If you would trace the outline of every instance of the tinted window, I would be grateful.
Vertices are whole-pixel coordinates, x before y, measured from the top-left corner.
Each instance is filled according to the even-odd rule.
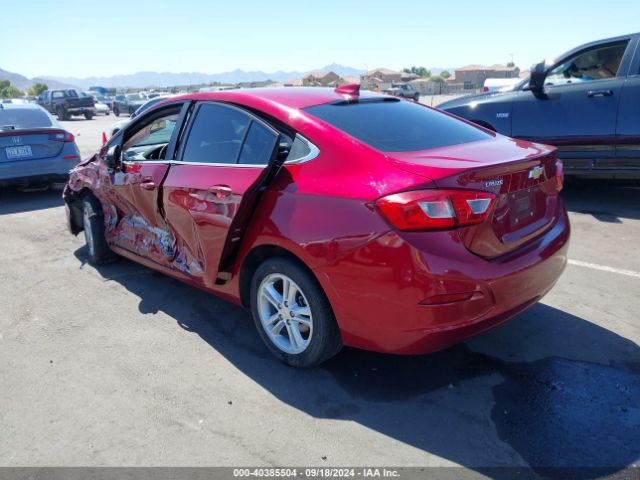
[[[45,112],[40,109],[24,108],[4,108],[0,110],[0,131],[11,126],[16,129],[27,128],[50,127],[53,125],[50,117]]]
[[[249,116],[235,109],[219,105],[207,103],[200,105],[186,143],[182,160],[187,162],[206,163],[222,163],[229,164],[236,163],[244,135],[250,121]]]
[[[242,148],[240,156],[239,163],[244,164],[249,164],[266,165],[268,162],[275,146],[277,136],[272,132],[262,125],[254,121],[251,125]]]
[[[351,103],[327,104],[306,108],[307,112],[330,124],[369,145],[383,152],[417,151],[471,142],[490,138],[490,135],[476,128],[442,113],[407,101],[365,101]]]
[[[291,146],[290,152],[287,158],[287,161],[291,162],[302,159],[311,153],[311,150],[307,144],[307,143],[302,140],[298,137],[293,140],[293,144]]]

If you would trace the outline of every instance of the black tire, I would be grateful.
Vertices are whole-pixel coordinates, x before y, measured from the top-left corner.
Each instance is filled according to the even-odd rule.
[[[69,120],[70,116],[69,114],[63,107],[59,107],[57,110],[57,116],[59,120],[65,120],[63,121]]]
[[[93,113],[91,112],[86,112],[85,111],[84,116],[86,120],[91,120],[93,117]]]
[[[128,110],[129,116],[132,116],[135,110],[135,108],[134,110],[131,106]]]
[[[313,276],[297,263],[288,259],[276,257],[265,261],[257,269],[252,279],[250,292],[251,310],[255,325],[260,336],[267,347],[275,356],[288,365],[302,368],[316,366],[337,354],[342,348],[342,342],[337,324],[331,307],[321,287]],[[259,294],[262,283],[267,282],[272,278],[272,274],[286,276],[298,286],[311,313],[311,322],[312,328],[309,333],[308,344],[300,353],[288,353],[284,351],[267,335],[260,318]]]
[[[118,106],[114,106],[113,111],[114,115],[117,117],[118,117],[120,113],[118,108],[116,107]]]
[[[89,256],[90,263],[95,264],[103,264],[113,261],[116,257],[107,244],[105,237],[105,233],[104,218],[101,205],[97,199],[91,195],[87,195],[82,198],[83,219],[83,228]]]
[[[419,100],[420,95],[419,94],[415,94],[414,97],[414,101],[416,102],[420,101]]]

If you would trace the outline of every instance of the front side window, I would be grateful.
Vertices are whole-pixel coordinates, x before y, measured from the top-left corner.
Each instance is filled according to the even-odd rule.
[[[489,134],[473,126],[442,113],[414,103],[395,99],[375,100],[364,99],[356,102],[324,104],[306,108],[306,112],[324,121],[382,152],[397,152],[418,151],[472,142],[492,138]]]
[[[238,158],[244,137],[251,120],[250,116],[236,109],[216,104],[204,103],[198,109],[185,146],[182,158],[184,162],[203,163],[230,164],[237,163]],[[251,158],[250,154],[245,158]]]
[[[55,91],[52,93],[52,97],[53,99],[64,98],[64,93],[61,91]]]
[[[137,162],[164,159],[167,148],[174,130],[176,126],[180,110],[172,109],[170,113],[154,119],[140,128],[128,137],[122,148],[122,156],[123,160]]]
[[[617,44],[597,47],[578,54],[568,59],[551,70],[545,80],[545,85],[560,85],[585,82],[616,77],[626,49],[628,42],[617,43]]]

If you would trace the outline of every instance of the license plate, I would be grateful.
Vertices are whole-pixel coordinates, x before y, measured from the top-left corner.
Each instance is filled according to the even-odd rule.
[[[27,145],[23,146],[7,147],[5,148],[7,158],[9,159],[28,158],[33,156],[31,146]]]
[[[529,191],[525,191],[511,194],[511,200],[510,207],[511,211],[510,218],[511,228],[517,228],[527,224],[536,218],[536,207],[534,199],[530,195]]]

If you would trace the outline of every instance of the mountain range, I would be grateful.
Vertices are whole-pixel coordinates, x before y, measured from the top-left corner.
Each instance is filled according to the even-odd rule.
[[[247,82],[267,80],[278,81],[286,81],[303,77],[312,71],[324,71],[332,70],[342,77],[349,76],[359,76],[362,70],[333,63],[311,71],[276,71],[272,72],[235,70],[227,72],[211,74],[199,72],[185,72],[181,73],[144,71],[131,74],[107,76],[75,77],[48,76],[44,75],[39,78],[44,80],[50,87],[49,82],[58,82],[79,87],[85,89],[97,85],[107,87],[129,87],[136,88],[159,87],[208,84],[213,82],[235,84],[242,82]],[[7,73],[0,70],[0,79],[4,78],[1,73]]]
[[[9,80],[11,84],[24,91],[34,84],[37,83],[46,83],[48,87],[53,89],[74,88],[78,86],[77,84],[63,82],[52,79],[45,79],[41,77],[35,77],[31,79],[19,74],[0,69],[0,80]]]

